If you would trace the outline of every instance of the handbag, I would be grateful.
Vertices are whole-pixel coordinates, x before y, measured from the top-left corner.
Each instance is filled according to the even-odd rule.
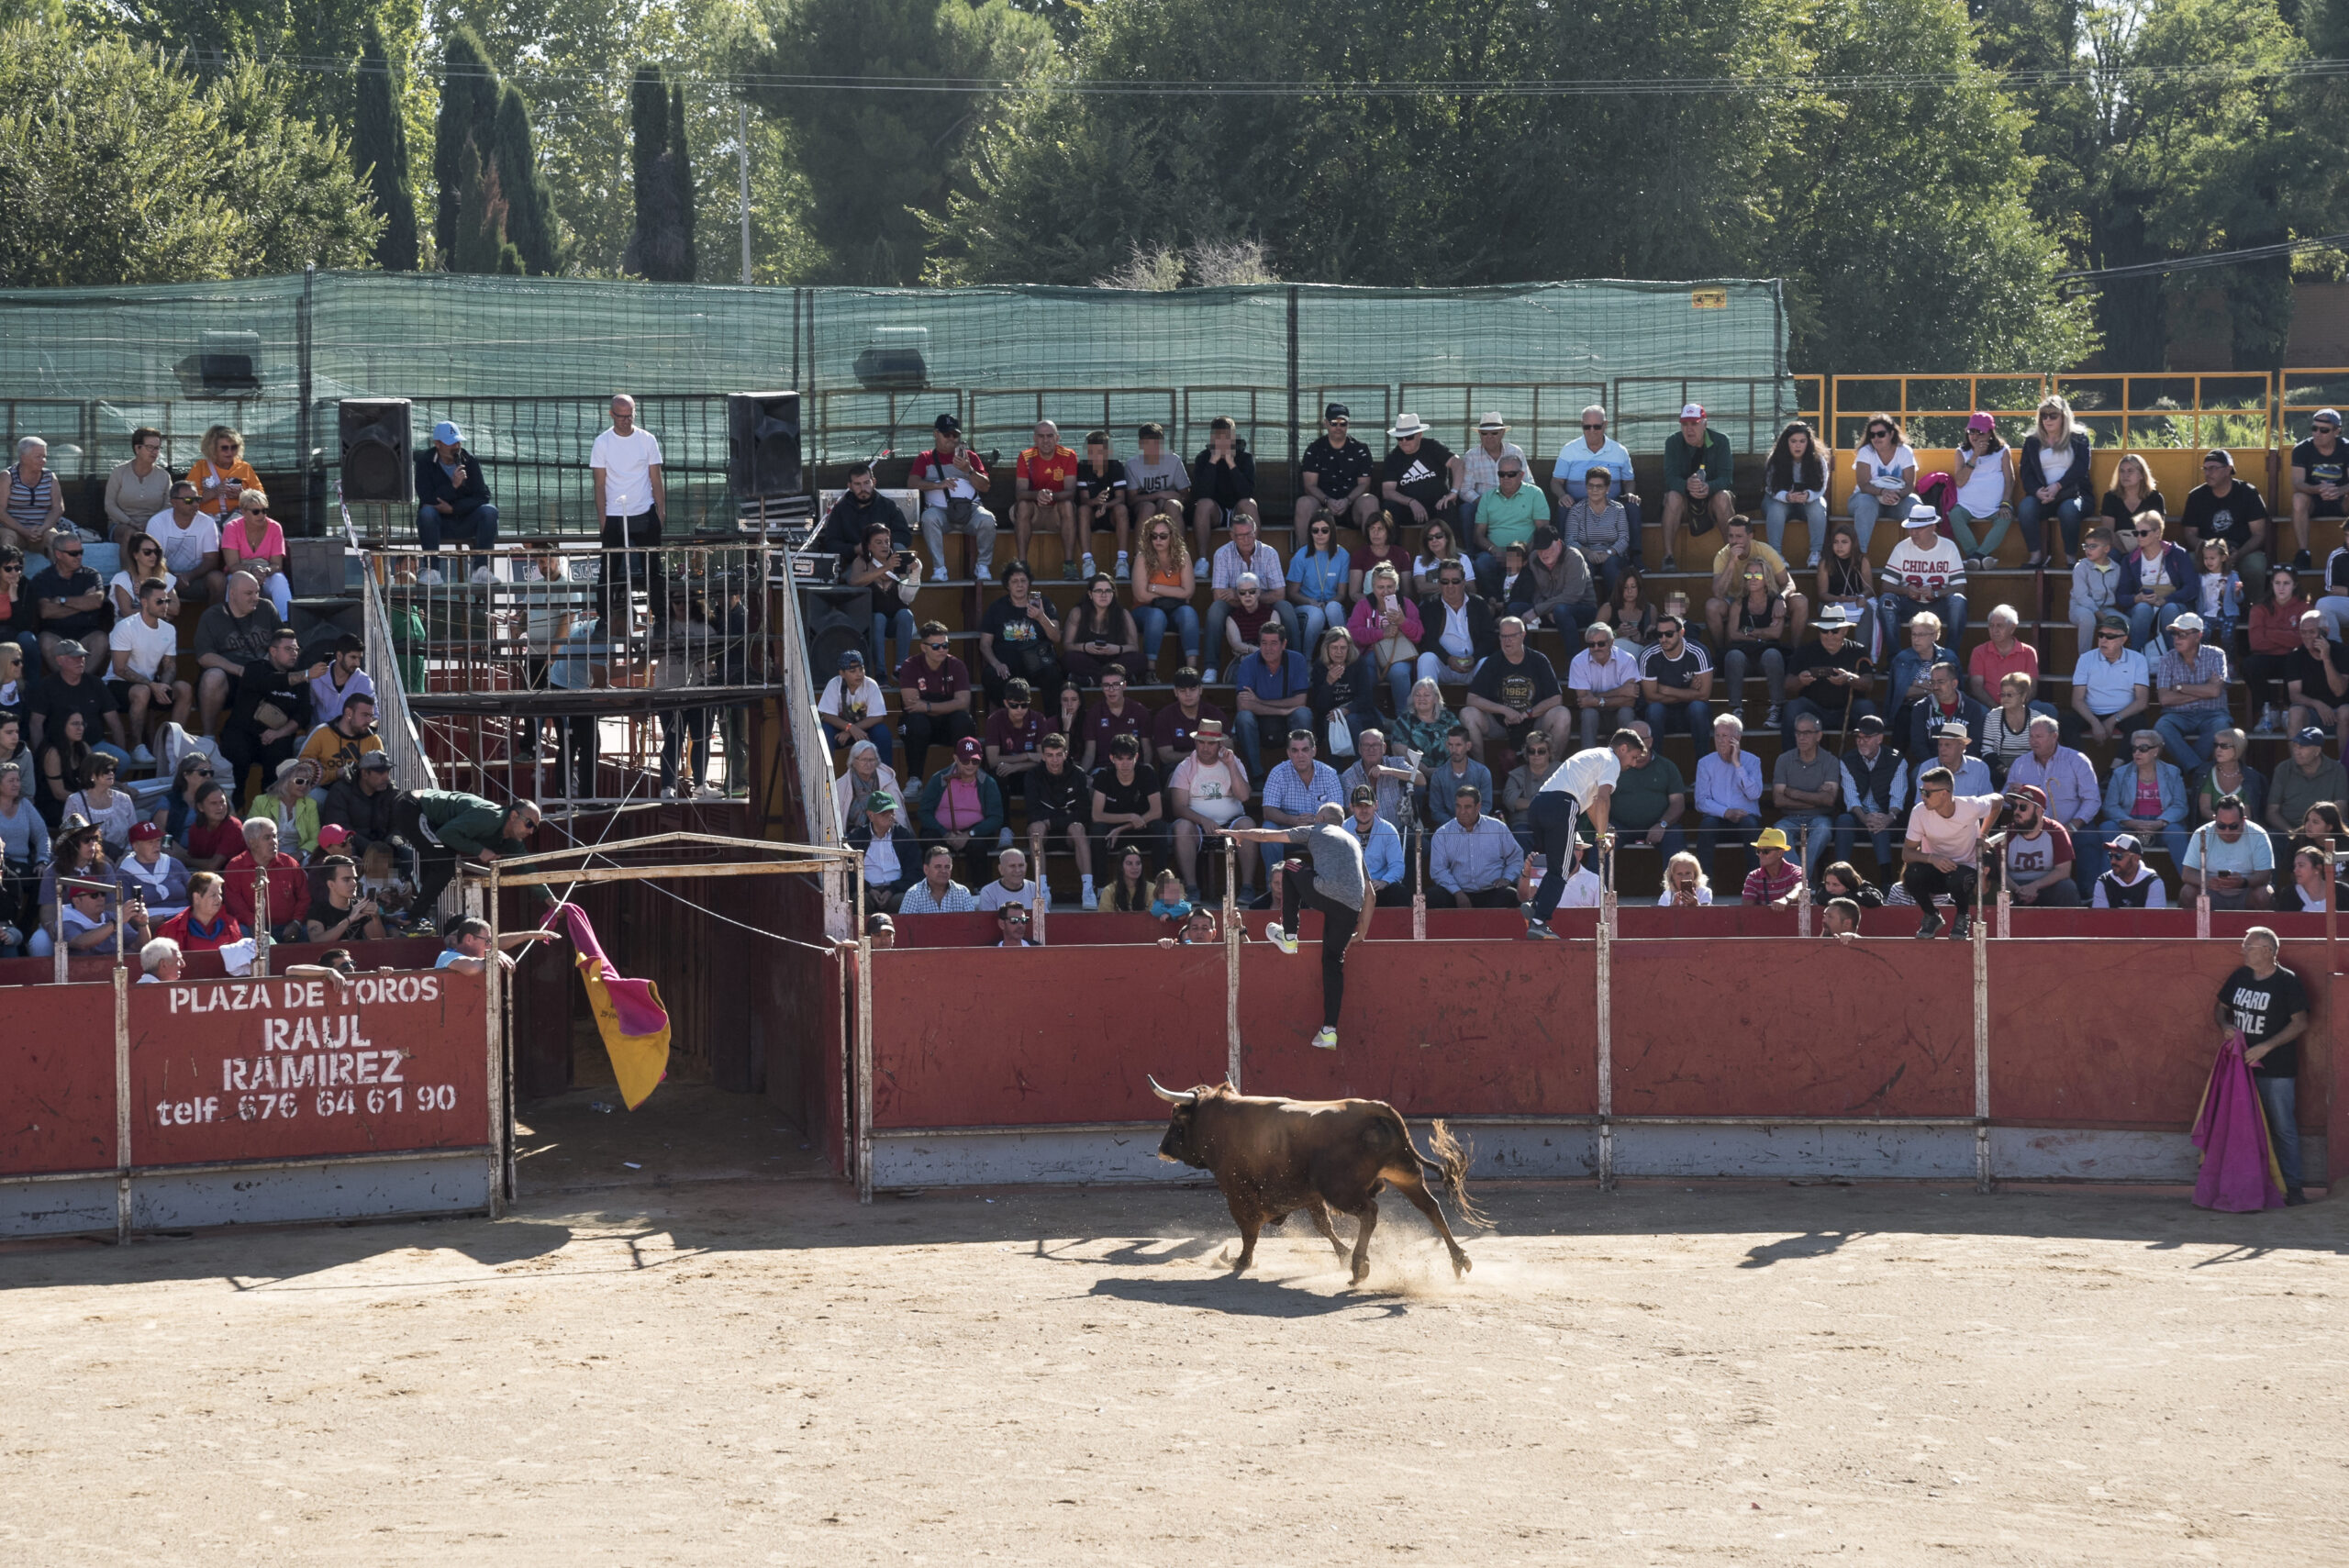
[[[1391,666],[1398,661],[1415,660],[1419,652],[1415,643],[1407,636],[1399,632],[1379,640],[1375,647],[1382,669]]]
[[[1328,738],[1331,755],[1353,755],[1357,753],[1346,707],[1332,709],[1328,725]]]

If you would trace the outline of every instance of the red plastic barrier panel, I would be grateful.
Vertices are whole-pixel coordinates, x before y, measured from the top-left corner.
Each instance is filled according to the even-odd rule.
[[[114,988],[111,984],[50,986],[14,994],[0,1031],[0,1173],[17,1174],[112,1169],[116,1164]]]
[[[873,1125],[892,1128],[1040,1125],[1161,1119],[1166,1108],[1149,1090],[1147,1074],[1174,1089],[1222,1081],[1228,1062],[1224,947],[1163,949],[1153,945],[1012,950],[914,949],[875,953],[873,1009]]]
[[[129,1015],[132,1156],[138,1167],[479,1146],[489,1140],[484,977],[444,971],[366,974],[353,981],[347,999],[328,981],[232,980],[132,987]]]
[[[2221,980],[2242,962],[2238,942],[2063,940],[1989,943],[1991,1110],[2000,1124],[2149,1130],[2185,1130],[2195,1118],[2219,1042],[2212,1009]],[[2303,1129],[2321,1131],[2326,1125],[2331,1073],[2331,992],[2322,941],[2285,940],[2281,962],[2299,975],[2310,995],[2312,1018],[2301,1057],[2297,1111]]]
[[[1373,941],[1350,948],[1337,1052],[1311,1049],[1309,1040],[1322,1021],[1319,917],[1307,917],[1298,952],[1291,957],[1252,940],[1243,950],[1241,1007],[1245,1091],[1312,1099],[1356,1096],[1384,1100],[1408,1115],[1587,1115],[1596,1112],[1595,951],[1589,945],[1523,940],[1522,920],[1511,913],[1518,939],[1469,941]]]
[[[1620,1116],[1964,1117],[1974,1112],[1972,950],[1956,942],[1907,943],[1729,938],[1685,942],[1621,941],[1612,948],[1613,1109]]]

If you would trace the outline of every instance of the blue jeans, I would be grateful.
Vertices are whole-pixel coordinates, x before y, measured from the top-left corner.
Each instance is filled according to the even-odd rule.
[[[1397,658],[1387,664],[1385,673],[1393,699],[1395,713],[1398,717],[1409,714],[1409,693],[1417,680],[1416,658]],[[1375,652],[1364,655],[1375,660]]]
[[[1823,732],[1833,732],[1845,728],[1845,704],[1799,696],[1787,702],[1782,712],[1781,733],[1782,749],[1790,750],[1795,746],[1794,728],[1798,717],[1808,715],[1819,723]],[[1855,698],[1849,703],[1849,717],[1852,722],[1877,711],[1874,703],[1866,699]]]
[[[1245,652],[1234,652],[1227,644],[1225,629],[1232,610],[1231,602],[1217,601],[1210,604],[1206,614],[1204,630],[1206,644],[1203,655],[1209,665],[1227,670],[1237,663]],[[1272,606],[1285,630],[1288,650],[1306,653],[1309,664],[1311,660],[1300,639],[1301,625],[1297,607],[1282,599]]]
[[[1851,860],[1857,837],[1863,829],[1856,815],[1846,811],[1836,817],[1834,825],[1834,838],[1836,859],[1847,862]],[[1885,831],[1869,833],[1869,838],[1876,859],[1880,880],[1890,877],[1898,866],[1893,851],[1896,829],[1888,828]]]
[[[1264,775],[1261,764],[1262,715],[1243,710],[1238,714],[1233,728],[1241,758],[1252,779],[1261,779]],[[1280,741],[1285,752],[1287,730],[1298,728],[1317,730],[1310,706],[1301,706],[1291,711],[1283,728]]]
[[[2270,1136],[2286,1189],[2297,1189],[2303,1184],[2299,1133],[2296,1119],[2297,1079],[2265,1075],[2255,1073],[2252,1075],[2266,1116]]]
[[[2165,646],[2171,624],[2191,606],[2181,603],[2165,602],[2157,605],[2132,605],[2127,612],[2131,626],[2131,645],[2152,659],[2157,654],[2156,632],[2160,634],[2160,646]]]
[[[1343,626],[1344,615],[1336,606],[1300,600],[1294,605],[1297,624],[1297,639],[1290,644],[1305,655],[1309,665],[1319,662],[1318,647],[1324,629],[1332,625]]]
[[[419,544],[426,552],[437,552],[442,547],[444,537],[452,544],[486,551],[495,547],[499,512],[494,504],[483,503],[471,509],[444,517],[436,506],[429,504],[418,506],[417,529]]]
[[[2043,519],[2052,509],[2058,518],[2065,556],[2076,561],[2079,558],[2083,507],[2079,498],[2065,499],[2052,507],[2039,500],[2035,495],[2026,492],[2016,504],[2016,520],[2031,553],[2044,554]]]
[[[1855,491],[1850,502],[1850,510],[1859,552],[1864,555],[1867,552],[1877,520],[1884,507],[1874,495],[1864,491]]]
[[[1967,604],[1965,594],[1951,593],[1921,605],[1901,594],[1887,593],[1879,601],[1887,647],[1896,647],[1904,642],[1907,624],[1919,610],[1931,609],[1940,618],[1943,630],[1941,645],[1955,649],[1961,644],[1966,622]]]
[[[1783,541],[1788,518],[1795,510],[1800,510],[1808,521],[1808,549],[1810,556],[1817,557],[1823,548],[1827,528],[1828,508],[1824,499],[1815,496],[1811,501],[1796,505],[1766,497],[1765,501],[1765,517],[1767,540],[1773,550],[1784,553]]]
[[[1798,843],[1802,868],[1816,889],[1820,874],[1827,862],[1824,857],[1837,827],[1837,814],[1823,812],[1790,813],[1780,817],[1776,825]]]
[[[2215,735],[2231,723],[2230,714],[2224,709],[2164,713],[2154,726],[2162,738],[2170,759],[2190,777],[2198,770],[2210,766],[2213,760]]]
[[[917,635],[916,625],[911,610],[901,606],[891,612],[881,612],[873,614],[872,655],[879,661],[878,669],[884,673],[893,672],[912,656]],[[892,659],[888,644],[894,631],[897,654]]]
[[[875,747],[882,763],[894,769],[895,739],[889,727],[885,724],[874,726],[866,735]],[[853,739],[844,743],[839,732],[827,728],[827,740],[830,748],[841,759],[843,767],[849,748],[854,744]]]
[[[1699,758],[1712,746],[1709,706],[1706,701],[1697,701],[1676,705],[1653,700],[1643,705],[1643,716],[1654,739],[1661,740],[1670,728],[1683,728],[1695,742]]]
[[[1154,669],[1171,623],[1177,632],[1186,665],[1199,668],[1202,625],[1197,607],[1187,603],[1177,603],[1170,611],[1154,604],[1134,611],[1146,664]]]

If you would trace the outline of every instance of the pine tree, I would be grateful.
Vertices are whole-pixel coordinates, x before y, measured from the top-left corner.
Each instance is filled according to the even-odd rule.
[[[435,138],[434,172],[439,193],[435,218],[435,239],[442,267],[454,271],[468,270],[454,261],[461,246],[459,209],[463,152],[470,144],[478,157],[490,147],[498,95],[498,83],[478,36],[467,26],[455,29],[445,48],[441,103]]]
[[[696,275],[696,204],[687,141],[685,96],[682,83],[673,83],[670,90],[667,146],[670,181],[674,195],[676,232],[677,264],[673,281],[693,282]]]
[[[417,267],[419,241],[405,128],[397,108],[397,84],[393,76],[379,22],[372,14],[366,21],[356,87],[357,111],[352,145],[354,167],[370,184],[374,206],[386,221],[374,250],[376,262],[385,272],[413,272]]]
[[[539,168],[528,105],[511,83],[503,84],[496,97],[492,144],[499,185],[507,203],[506,231],[532,275],[549,275],[561,271],[562,261],[551,188]]]

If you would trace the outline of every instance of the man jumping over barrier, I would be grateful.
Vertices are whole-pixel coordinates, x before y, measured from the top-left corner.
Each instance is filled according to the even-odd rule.
[[[1343,1000],[1345,951],[1355,937],[1366,937],[1375,903],[1369,895],[1361,843],[1344,826],[1345,811],[1336,803],[1325,802],[1317,808],[1312,823],[1291,828],[1220,828],[1218,833],[1232,840],[1306,846],[1311,864],[1294,859],[1285,863],[1282,880],[1283,924],[1268,929],[1267,937],[1284,954],[1297,953],[1300,907],[1319,909],[1325,919],[1321,955],[1324,1022],[1310,1043],[1317,1049],[1337,1050],[1336,1026]]]

